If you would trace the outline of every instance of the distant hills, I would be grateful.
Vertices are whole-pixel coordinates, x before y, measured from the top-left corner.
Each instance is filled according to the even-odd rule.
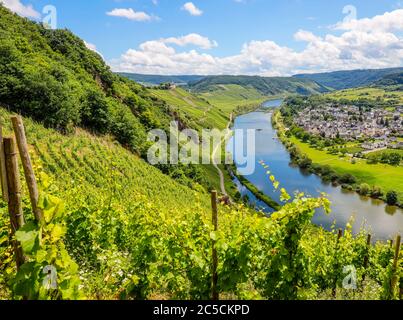
[[[168,75],[148,75],[129,73],[119,73],[120,75],[128,78],[144,85],[159,85],[163,83],[174,83],[180,85],[186,85],[191,82],[195,82],[205,78],[205,76],[195,75],[172,76]]]
[[[351,88],[362,87],[371,85],[385,77],[392,76],[395,74],[402,73],[403,71],[403,67],[399,68],[377,69],[360,70],[340,71],[326,73],[308,74],[303,74],[295,75],[294,78],[299,79],[307,79],[315,81],[323,86],[327,87],[334,90],[341,90]]]
[[[328,92],[329,90],[325,87],[312,80],[281,77],[270,77],[248,76],[209,76],[197,82],[189,84],[189,88],[194,91],[203,93],[213,91],[224,85],[236,85],[257,90],[261,94],[266,96],[271,95],[277,95],[287,93],[292,93],[305,95]]]
[[[144,85],[156,85],[169,82],[179,85],[187,86],[196,91],[203,92],[210,91],[214,86],[230,84],[253,88],[265,95],[271,95],[285,92],[303,94],[320,93],[333,90],[338,90],[375,85],[400,85],[403,71],[403,67],[398,68],[376,69],[361,70],[339,71],[325,73],[303,74],[294,75],[293,77],[270,77],[248,76],[234,76],[224,75],[214,76],[192,75],[147,75],[128,73],[118,73],[121,75],[140,83]]]
[[[385,76],[381,79],[375,82],[375,85],[378,86],[402,86],[403,84],[403,72],[399,72],[401,73],[388,74],[390,75]]]
[[[157,85],[169,82],[181,85],[186,86],[193,91],[201,93],[209,92],[217,90],[221,90],[219,86],[232,85],[237,85],[245,88],[257,90],[261,95],[274,95],[286,93],[294,93],[304,95],[317,93],[321,93],[329,91],[326,87],[316,82],[309,79],[300,79],[289,77],[270,77],[248,76],[229,76],[225,75],[213,76],[203,76],[193,75],[173,76],[151,75],[146,75],[127,73],[119,73],[119,74],[144,85]]]

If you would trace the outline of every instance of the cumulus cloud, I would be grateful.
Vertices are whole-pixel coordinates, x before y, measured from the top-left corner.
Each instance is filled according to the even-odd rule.
[[[357,19],[353,19],[340,22],[333,26],[334,29],[339,30],[351,30],[367,32],[373,32],[371,31],[380,32],[389,32],[394,31],[403,30],[403,9],[399,9],[391,12],[386,12],[385,14],[376,16],[372,18]]]
[[[40,18],[40,13],[35,10],[32,5],[26,5],[22,4],[20,0],[0,0],[0,3],[3,3],[4,6],[14,12],[24,17],[35,18]]]
[[[182,9],[187,11],[188,12],[193,16],[201,16],[203,13],[203,11],[198,8],[191,2],[188,2],[183,5]]]
[[[109,12],[107,12],[107,15],[116,17],[120,17],[136,21],[149,21],[154,19],[156,18],[144,12],[135,11],[131,8],[125,9],[120,8],[116,8]]]
[[[180,46],[194,45],[199,47],[203,49],[210,49],[219,45],[216,41],[213,41],[208,38],[195,33],[192,33],[185,36],[177,37],[172,37],[160,40],[161,41],[168,44],[174,44]]]
[[[176,38],[169,38],[145,42],[136,49],[130,49],[118,59],[111,61],[112,68],[116,71],[124,71],[140,73],[173,74],[244,74],[268,76],[283,76],[309,72],[320,72],[366,68],[380,68],[400,66],[403,64],[403,39],[401,35],[403,28],[400,9],[377,17],[346,22],[338,26],[337,31],[320,36],[306,30],[298,30],[294,35],[294,40],[305,42],[305,47],[298,51],[286,46],[282,46],[270,40],[262,41],[251,41],[244,44],[238,54],[225,57],[218,57],[195,50],[182,51],[172,45],[182,46],[192,44],[205,49],[217,45],[205,37],[192,35]]]

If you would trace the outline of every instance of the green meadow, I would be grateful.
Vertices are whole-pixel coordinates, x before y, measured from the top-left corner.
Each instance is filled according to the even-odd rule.
[[[268,97],[263,95],[255,89],[233,84],[228,84],[224,85],[216,85],[215,90],[199,94],[207,100],[212,104],[216,106],[223,112],[226,114],[230,114],[236,107],[240,107],[248,105],[256,105],[260,104],[268,99]]]
[[[180,114],[181,118],[184,117],[190,122],[190,126],[198,129],[209,128],[226,129],[229,120],[229,116],[204,99],[196,95],[194,95],[181,88],[177,88],[172,90],[161,90],[155,89],[151,90],[151,93],[168,104],[172,110],[174,110]]]
[[[403,201],[403,168],[382,164],[367,164],[365,160],[357,160],[355,164],[351,163],[350,157],[339,158],[341,157],[329,154],[325,151],[320,151],[313,148],[292,136],[291,141],[300,148],[300,150],[308,156],[314,163],[331,166],[336,172],[341,174],[348,173],[353,175],[358,179],[359,183],[366,183],[372,186],[380,186],[385,192],[393,190],[399,193],[399,201]]]

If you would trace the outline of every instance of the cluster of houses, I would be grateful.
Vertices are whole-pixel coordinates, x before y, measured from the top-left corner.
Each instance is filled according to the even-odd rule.
[[[382,108],[364,109],[354,105],[337,105],[329,103],[316,107],[309,107],[300,111],[295,118],[295,123],[309,133],[331,139],[340,138],[349,141],[364,139],[369,142],[362,143],[362,148],[369,150],[384,148],[390,148],[403,149],[403,143],[397,139],[403,136],[403,106],[399,106],[392,111]]]

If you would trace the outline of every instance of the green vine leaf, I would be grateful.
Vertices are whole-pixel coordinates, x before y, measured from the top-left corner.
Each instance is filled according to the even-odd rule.
[[[29,223],[25,225],[16,232],[15,236],[16,238],[20,243],[24,253],[28,254],[32,254],[34,252],[39,249],[39,231],[37,225],[33,222],[29,222]]]

